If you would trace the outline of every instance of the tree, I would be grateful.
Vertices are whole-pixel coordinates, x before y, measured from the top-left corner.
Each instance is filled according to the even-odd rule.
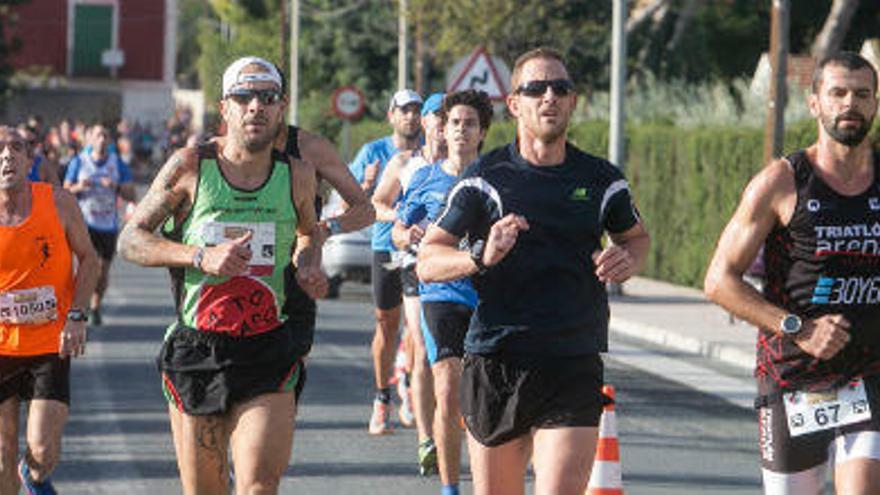
[[[10,63],[10,56],[21,48],[21,39],[13,35],[11,39],[7,34],[9,27],[15,24],[17,16],[12,7],[23,4],[30,0],[4,0],[0,6],[0,97],[5,97],[9,95],[11,88],[9,81],[15,71]]]
[[[486,46],[491,53],[511,63],[522,52],[540,45],[546,45],[558,49],[567,59],[569,72],[576,82],[590,86],[606,85],[609,77],[611,6],[609,2],[596,2],[592,0],[522,0],[516,3],[505,0],[448,0],[444,3],[430,0],[411,0],[413,6],[423,18],[426,26],[425,35],[429,45],[434,47],[433,66],[448,67],[458,58],[467,55],[478,45]]]
[[[256,17],[252,15],[254,6],[250,4],[243,4],[234,0],[211,0],[212,16],[200,18],[198,25],[198,38],[201,49],[197,64],[206,102],[219,101],[222,72],[226,66],[236,59],[246,55],[256,55],[275,62],[281,57],[277,34],[280,28],[280,21],[276,16]]]
[[[637,0],[628,16],[626,27],[627,36],[631,36],[643,26],[651,22],[652,18],[656,24],[669,8],[671,0]]]
[[[834,0],[828,15],[822,29],[812,45],[811,53],[817,60],[821,60],[838,51],[841,47],[848,31],[853,17],[859,6],[859,0]]]
[[[201,50],[201,43],[199,43],[199,25],[204,22],[219,26],[219,21],[210,5],[202,0],[180,0],[179,6],[176,63],[177,70],[176,81],[181,87],[190,88],[197,88],[201,86],[198,67]]]

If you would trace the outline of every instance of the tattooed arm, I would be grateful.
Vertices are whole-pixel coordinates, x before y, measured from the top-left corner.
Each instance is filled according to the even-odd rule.
[[[198,161],[195,149],[185,148],[175,153],[163,166],[144,197],[137,206],[131,218],[126,224],[118,239],[118,250],[123,258],[144,266],[191,266],[197,247],[185,245],[165,239],[155,232],[171,216],[182,218],[191,204],[198,175]]]

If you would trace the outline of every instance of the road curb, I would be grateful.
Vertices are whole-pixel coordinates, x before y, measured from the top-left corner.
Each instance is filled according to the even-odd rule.
[[[611,316],[610,321],[610,332],[618,334],[634,339],[644,341],[670,349],[697,355],[716,360],[749,371],[754,369],[755,358],[753,350],[744,350],[742,345],[737,346],[725,344],[724,342],[705,340],[681,334],[658,327]]]

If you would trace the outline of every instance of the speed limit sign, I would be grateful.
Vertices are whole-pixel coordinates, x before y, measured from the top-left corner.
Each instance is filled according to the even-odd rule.
[[[335,90],[331,97],[334,113],[340,118],[346,120],[354,120],[360,117],[364,113],[365,105],[365,99],[363,94],[360,90],[353,86],[344,86]]]

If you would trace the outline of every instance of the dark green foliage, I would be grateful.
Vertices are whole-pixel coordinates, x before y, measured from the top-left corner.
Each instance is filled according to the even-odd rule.
[[[7,97],[11,91],[11,87],[9,81],[13,74],[14,70],[9,60],[12,54],[21,47],[21,40],[17,37],[8,35],[9,26],[15,23],[16,17],[12,10],[13,6],[27,3],[31,0],[3,0],[0,4],[0,99]]]
[[[729,220],[749,179],[762,167],[763,129],[732,127],[689,129],[654,124],[628,127],[626,132],[627,146],[626,175],[632,186],[637,205],[652,236],[652,246],[644,276],[700,288],[707,265],[721,231]],[[587,152],[600,156],[607,156],[608,124],[600,121],[588,121],[571,126],[568,139]],[[786,135],[785,154],[813,143],[816,138],[816,123],[808,120],[790,125]],[[515,134],[515,123],[509,120],[493,123],[483,148],[487,151],[510,142]],[[364,121],[356,125],[352,133],[355,150],[366,141],[389,133],[386,123]],[[880,123],[875,123],[872,137],[880,136]]]

